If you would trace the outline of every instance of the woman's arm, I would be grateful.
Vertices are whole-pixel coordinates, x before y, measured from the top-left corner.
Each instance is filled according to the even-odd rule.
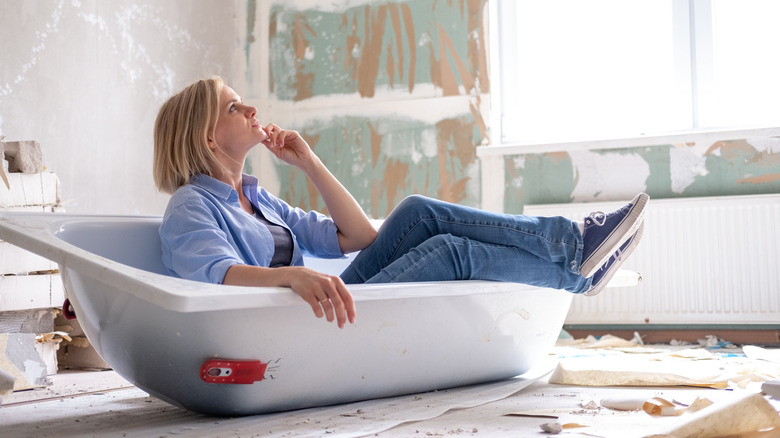
[[[338,180],[333,176],[315,154],[313,165],[307,169],[301,169],[315,186],[325,202],[328,212],[338,228],[338,240],[342,252],[347,253],[364,249],[376,239],[376,230],[371,224],[367,216],[354,198]]]
[[[356,319],[356,311],[353,299],[343,282],[338,276],[327,275],[305,267],[286,267],[270,268],[237,264],[230,267],[224,277],[223,284],[241,286],[258,286],[289,287],[306,301],[312,308],[316,317],[326,316],[328,322],[332,322],[335,318],[340,328],[344,327],[347,321],[354,324]]]
[[[338,240],[342,252],[347,253],[363,249],[373,242],[376,237],[376,232],[365,213],[354,198],[326,167],[297,132],[284,130],[272,124],[264,128],[270,137],[263,144],[276,156],[286,162],[302,170],[318,191],[324,200],[331,217],[338,228]]]

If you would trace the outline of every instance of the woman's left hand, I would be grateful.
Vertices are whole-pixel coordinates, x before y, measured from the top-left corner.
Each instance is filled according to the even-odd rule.
[[[289,164],[299,168],[312,162],[314,155],[309,145],[300,135],[297,131],[291,130],[285,130],[274,124],[269,124],[264,129],[268,137],[262,142],[276,157]]]

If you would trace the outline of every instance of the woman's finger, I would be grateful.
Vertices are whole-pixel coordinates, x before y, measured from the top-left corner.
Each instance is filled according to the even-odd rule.
[[[265,127],[265,131],[267,135],[266,141],[270,147],[278,147],[276,139],[277,139],[281,130],[276,124],[270,123]]]
[[[314,313],[317,318],[322,318],[325,314],[321,305],[320,301],[317,300],[316,296],[312,295],[311,298],[302,297],[311,307]]]
[[[335,276],[330,276],[326,279],[325,288],[328,299],[321,302],[327,315],[330,316],[330,311],[332,311],[339,327],[343,329],[346,325],[347,321],[354,322],[354,307],[351,296],[340,278]],[[344,297],[348,298],[346,303]],[[330,317],[328,320],[331,321]]]
[[[331,302],[332,302],[336,311],[337,320],[341,328],[345,327],[347,320],[354,322],[353,304],[351,302],[351,296],[347,290],[342,280],[338,277],[332,277],[331,280],[332,289],[332,294],[329,294]]]
[[[305,275],[301,277],[302,283],[293,286],[293,290],[311,306],[313,311],[318,318],[325,316],[328,322],[336,321],[340,328],[344,328],[347,322],[355,323],[355,307],[351,295],[340,277],[311,272],[313,275]]]
[[[354,301],[352,296],[346,286],[340,278],[338,278],[339,281],[337,287],[338,292],[342,302],[348,319],[350,323],[354,324],[356,320],[356,309]]]
[[[325,313],[327,321],[330,322],[334,321],[334,315],[335,311],[334,306],[330,300],[326,299],[319,301],[320,305],[323,309]]]
[[[287,131],[282,129],[277,126],[278,127],[275,127],[276,136],[274,139],[276,147],[280,148],[280,149],[284,147],[285,145],[285,139],[287,135]]]

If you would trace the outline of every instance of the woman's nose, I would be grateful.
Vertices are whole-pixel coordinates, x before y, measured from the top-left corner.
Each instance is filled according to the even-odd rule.
[[[250,118],[255,116],[257,112],[257,108],[252,106],[246,106],[245,109],[245,113],[246,117]]]

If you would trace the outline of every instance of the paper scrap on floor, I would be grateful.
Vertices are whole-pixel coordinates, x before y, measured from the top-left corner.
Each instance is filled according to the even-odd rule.
[[[722,400],[691,413],[685,412],[672,416],[652,416],[643,411],[606,413],[601,411],[598,415],[580,415],[562,414],[553,422],[547,420],[539,426],[541,431],[552,429],[556,424],[563,433],[569,431],[601,438],[681,438],[734,437],[753,433],[771,431],[780,433],[780,416],[775,407],[759,394],[743,393],[730,395]],[[759,435],[765,437],[778,435]]]
[[[763,359],[771,351],[748,345],[744,354],[738,348],[725,353],[699,348],[677,348],[641,345],[608,335],[586,343],[580,340],[559,342],[554,351],[560,362],[549,379],[549,383],[588,386],[685,386],[708,387],[717,389],[759,387],[764,381],[780,378],[780,363]]]
[[[726,436],[769,431],[767,436],[780,436],[780,402],[760,395],[762,382],[780,377],[780,351],[751,346],[726,351],[701,348],[677,348],[670,346],[645,346],[637,336],[631,341],[607,335],[602,337],[559,341],[553,353],[561,360],[548,381],[555,384],[610,387],[623,386],[656,387],[670,393],[687,394],[684,389],[675,390],[669,387],[692,387],[727,389],[731,391],[713,391],[711,399],[698,399],[684,403],[677,400],[669,401],[656,397],[634,400],[618,396],[596,403],[583,401],[580,405],[587,414],[563,410],[544,410],[517,412],[512,415],[538,416],[545,421],[539,431],[560,430],[562,434],[573,433],[606,438],[709,437]],[[720,341],[719,345],[731,345]]]

